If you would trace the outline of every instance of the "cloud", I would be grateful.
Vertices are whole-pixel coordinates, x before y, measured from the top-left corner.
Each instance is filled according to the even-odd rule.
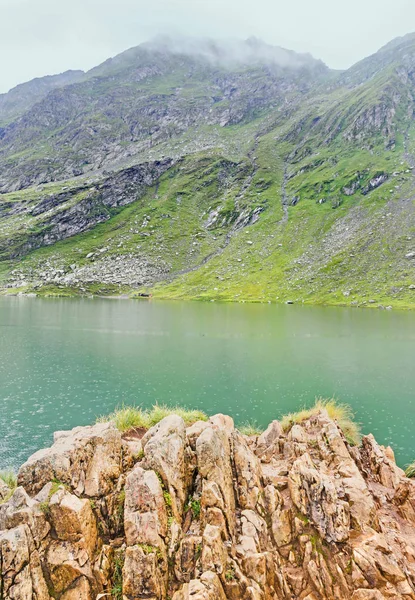
[[[374,51],[393,38],[408,32],[408,23],[415,23],[415,3],[411,0],[350,0],[346,2],[329,0],[297,0],[293,2],[277,0],[0,0],[0,17],[2,25],[0,40],[0,54],[2,61],[0,71],[0,91],[5,91],[12,86],[37,76],[61,72],[68,69],[89,69],[111,56],[160,34],[177,34],[194,37],[244,39],[255,36],[270,44],[285,47],[301,53],[310,52],[333,68],[344,68]]]
[[[310,54],[298,54],[290,50],[267,44],[255,37],[251,37],[247,40],[225,39],[217,40],[176,35],[158,36],[143,46],[152,50],[199,57],[204,59],[211,63],[231,66],[244,64],[245,65],[260,64],[277,65],[283,67],[299,68],[314,61]]]

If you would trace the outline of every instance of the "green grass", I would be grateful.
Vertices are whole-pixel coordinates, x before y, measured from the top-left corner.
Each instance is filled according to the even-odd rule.
[[[405,475],[409,478],[415,478],[415,460],[412,464],[408,465],[405,471]]]
[[[310,408],[306,408],[300,411],[286,415],[280,420],[284,431],[288,431],[294,424],[300,424],[306,420],[318,414],[323,410],[327,411],[329,418],[336,422],[344,434],[349,444],[354,445],[359,445],[361,441],[360,425],[354,421],[354,415],[351,407],[345,404],[338,403],[335,399],[330,399],[326,400],[321,398],[316,400],[315,405]]]
[[[69,489],[68,486],[56,478],[51,481],[51,487],[49,491],[47,499],[39,504],[40,509],[47,517],[50,512],[50,501],[53,495],[58,492],[59,488]]]
[[[370,140],[366,143],[345,140],[343,133],[365,108],[390,100],[389,79],[394,75],[388,71],[359,88],[355,94],[345,87],[305,101],[304,105],[283,115],[271,111],[247,122],[223,127],[204,124],[190,129],[180,137],[162,143],[154,149],[154,160],[163,152],[167,157],[175,143],[179,144],[185,158],[167,172],[136,202],[111,214],[109,220],[84,233],[29,253],[17,261],[0,261],[0,282],[5,287],[14,267],[20,269],[27,284],[19,290],[3,288],[4,292],[33,290],[35,274],[44,271],[48,266],[70,272],[70,264],[88,268],[102,257],[144,256],[150,264],[163,265],[168,274],[152,284],[141,286],[96,281],[70,285],[43,282],[36,292],[40,295],[74,296],[82,294],[105,295],[152,293],[155,298],[280,303],[291,300],[299,304],[341,305],[345,306],[415,308],[415,291],[409,288],[415,281],[405,254],[411,250],[414,233],[412,173],[407,173],[401,130],[409,126],[403,109],[395,115],[399,122],[395,151],[386,150],[383,138],[375,132],[366,132]],[[47,226],[44,215],[34,216],[12,210],[2,221],[0,244],[5,258]],[[61,190],[63,183],[3,195],[0,202],[34,206],[41,197]],[[140,86],[160,95],[160,102],[170,94],[176,78],[174,74]],[[264,209],[256,223],[233,231],[235,220],[241,213],[249,215],[257,208]],[[300,197],[297,205],[288,207],[288,221],[284,223],[281,202],[284,169],[287,173],[286,190],[288,203],[295,196]],[[361,192],[369,180],[379,172],[388,173],[389,180],[366,196]],[[180,94],[197,98],[205,92],[199,81],[185,82]],[[68,209],[82,199],[85,193],[82,183],[72,181],[73,198],[65,205]],[[207,217],[214,210],[219,211],[217,222],[207,228]],[[343,192],[355,180],[360,186],[350,197]],[[203,151],[189,150],[196,141],[203,139]],[[336,137],[325,143],[328,130],[336,132]],[[412,152],[415,126],[409,128]],[[316,128],[311,124],[316,116],[321,118]],[[95,91],[108,84],[102,81]],[[98,254],[103,247],[108,249],[103,255]],[[251,159],[255,154],[256,172]]]
[[[163,489],[163,496],[167,511],[170,512],[171,512],[172,508],[172,500],[171,495],[162,485]]]
[[[248,436],[248,437],[260,435],[264,430],[254,421],[251,422],[246,422],[242,424],[238,427],[238,429],[242,435]]]
[[[47,500],[39,503],[39,508],[43,514],[47,517],[50,515],[50,504],[49,500]]]
[[[0,504],[7,502],[13,494],[17,486],[17,479],[16,475],[13,471],[9,470],[0,471],[0,479],[9,487],[9,491],[6,495],[2,500],[0,498]]]
[[[163,555],[161,551],[158,547],[143,543],[139,543],[141,544],[137,544],[143,551],[146,554],[156,554],[157,558],[161,560]]]
[[[172,415],[176,415],[182,418],[186,425],[190,425],[197,421],[207,421],[209,417],[202,411],[198,410],[186,409],[182,407],[169,407],[165,405],[156,404],[150,409],[143,409],[139,407],[122,405],[109,415],[102,416],[97,419],[98,423],[114,422],[116,426],[121,432],[125,432],[135,428],[141,428],[148,429],[156,424],[166,417]]]
[[[195,499],[192,495],[188,500],[187,504],[187,508],[191,510],[194,519],[197,520],[200,518],[201,508],[201,503],[199,499]]]
[[[114,566],[112,578],[112,582],[111,595],[114,600],[122,600],[123,598],[122,587],[123,589],[123,577],[122,573],[125,559],[125,552],[122,548],[121,550],[116,550],[115,555],[114,562]]]
[[[16,474],[12,471],[10,470],[6,470],[8,471],[0,471],[0,478],[10,489],[14,490],[17,486],[17,478]]]

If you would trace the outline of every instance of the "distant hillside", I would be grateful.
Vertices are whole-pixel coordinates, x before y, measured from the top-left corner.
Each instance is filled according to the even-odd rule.
[[[80,81],[84,76],[83,71],[68,71],[61,74],[34,79],[26,83],[17,86],[11,90],[6,94],[0,94],[0,125],[4,126],[16,119],[45,97],[52,90],[56,88]]]
[[[159,39],[124,52],[86,73],[72,72],[27,83],[0,97],[0,282],[5,292],[68,293],[152,293],[159,296],[211,299],[312,302],[402,306],[415,306],[414,128],[415,34],[392,41],[378,52],[343,72],[332,71],[320,61],[252,39],[245,42]]]

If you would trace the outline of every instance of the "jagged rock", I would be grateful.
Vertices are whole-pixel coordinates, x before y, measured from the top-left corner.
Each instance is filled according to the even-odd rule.
[[[212,508],[219,509],[224,516],[227,530],[230,536],[234,538],[235,528],[235,502],[231,458],[230,436],[231,432],[225,428],[217,429],[210,427],[203,430],[196,442],[197,462],[200,475],[203,479],[201,504],[206,511],[206,519],[208,523]]]
[[[43,574],[38,551],[35,548],[28,525],[21,525],[7,530],[0,531],[0,581],[2,592],[6,599],[16,600],[20,599],[49,600],[49,595],[46,583]]]
[[[263,495],[263,490],[260,476],[261,472],[258,458],[251,450],[244,439],[238,432],[233,435],[233,455],[237,485],[238,504],[242,508],[255,509],[258,503],[260,503]]]
[[[202,540],[201,536],[190,535],[181,539],[178,550],[173,553],[175,561],[174,570],[177,581],[188,583],[194,576],[197,561],[198,561],[201,555],[202,544]]]
[[[365,460],[369,461],[371,470],[379,482],[386,487],[390,487],[394,488],[398,485],[404,474],[402,470],[395,463],[393,454],[391,448],[387,449],[383,448],[377,444],[373,436],[371,434],[363,438],[363,449]]]
[[[186,431],[183,419],[174,415],[165,418],[147,432],[142,441],[147,466],[160,475],[171,496],[172,508],[175,515],[178,520],[183,510],[187,495],[188,484],[185,461]]]
[[[89,581],[86,577],[81,577],[76,580],[73,586],[68,589],[61,597],[61,600],[92,600],[94,599]]]
[[[295,461],[290,472],[289,479],[290,494],[295,505],[305,516],[309,517],[323,538],[330,542],[344,542],[349,538],[350,516],[350,506],[338,497],[334,481],[327,475],[318,471],[309,455],[306,453]]]
[[[62,541],[75,542],[81,544],[86,550],[91,560],[98,545],[98,535],[96,521],[91,506],[90,501],[86,499],[81,499],[62,488],[51,497],[49,504],[49,521],[58,539]]]
[[[292,530],[292,514],[291,509],[284,509],[280,510],[277,510],[273,513],[272,518],[272,528],[273,538],[277,547],[283,546],[289,544],[292,540],[293,531]]]
[[[146,471],[138,466],[127,476],[125,488],[124,521],[124,527],[127,545],[132,546],[138,544],[148,544],[159,548],[163,547],[163,540],[167,535],[167,514],[165,501],[162,488],[159,479],[154,471]]]
[[[207,571],[201,575],[200,580],[193,580],[173,596],[173,600],[226,600],[222,585],[217,575],[213,572]]]
[[[219,575],[224,575],[226,569],[227,557],[227,553],[222,539],[220,527],[210,525],[208,524],[204,529],[202,541],[203,547],[201,559],[201,564],[204,571],[211,571],[216,573]]]
[[[53,540],[49,546],[45,556],[46,562],[46,571],[53,587],[54,593],[61,594],[73,586],[76,581],[82,577],[92,578],[92,573],[88,559],[88,554],[82,544],[67,542],[61,542]]]
[[[354,592],[351,600],[385,600],[385,597],[377,590],[359,589]]]
[[[165,579],[159,566],[159,560],[157,553],[153,552],[146,554],[142,547],[138,546],[133,546],[126,549],[125,560],[123,571],[123,593],[126,598],[133,600],[138,600],[142,598],[147,598],[153,600],[164,600],[166,596],[165,587]]]
[[[39,503],[31,499],[22,487],[18,487],[8,501],[0,506],[0,531],[13,528],[24,524],[28,525],[31,534],[35,544],[38,547],[42,541],[48,534],[50,530],[50,526],[44,514],[39,507]]]
[[[203,430],[209,427],[208,423],[204,421],[197,421],[186,429],[186,434],[189,445],[194,452],[196,449],[196,442]]]
[[[86,495],[90,497],[97,497],[105,495],[111,491],[113,482],[119,477],[122,471],[121,458],[121,435],[112,424],[98,424],[91,427],[79,427],[67,432],[59,432],[52,447],[37,452],[20,468],[18,476],[18,483],[25,488],[29,495],[33,495],[40,491],[46,483],[54,479],[69,485],[77,495]]]
[[[350,447],[336,423],[323,411],[285,431],[274,421],[263,435],[248,439],[235,430],[232,419],[220,414],[186,429],[181,417],[167,417],[143,436],[144,458],[135,459],[113,426],[99,426],[58,433],[53,448],[35,454],[20,471],[18,487],[8,501],[0,505],[0,563],[2,600],[103,600],[116,588],[126,600],[333,600],[415,600],[415,484],[396,466],[392,450],[379,446],[371,435],[364,438],[361,447]],[[59,475],[65,485],[47,481]],[[117,529],[108,525],[116,520],[121,524]]]
[[[260,457],[262,461],[266,461],[266,456],[270,460],[275,452],[278,442],[278,440],[282,437],[283,433],[281,425],[279,421],[273,421],[263,433],[258,437],[256,449],[256,454]]]

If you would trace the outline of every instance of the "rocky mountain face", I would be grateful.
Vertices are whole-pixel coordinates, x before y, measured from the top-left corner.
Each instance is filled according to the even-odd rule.
[[[92,71],[77,85],[59,86],[34,105],[20,117],[1,131],[0,161],[0,192],[19,190],[36,184],[65,179],[109,167],[113,162],[139,154],[147,153],[155,146],[181,136],[195,126],[219,125],[223,127],[254,119],[262,109],[282,106],[288,97],[305,93],[328,69],[317,61],[292,58],[293,66],[284,59],[284,66],[279,66],[276,62],[236,64],[231,69],[221,62],[213,63],[207,58],[144,46],[125,53]]]
[[[415,284],[414,257],[414,149],[415,37],[411,35],[396,40],[344,72],[333,72],[320,61],[254,40],[220,43],[204,40],[160,40],[134,48],[85,73],[73,72],[23,85],[0,97],[0,284],[5,292],[54,294],[151,292],[164,297],[344,303],[413,306]]]
[[[231,418],[220,414],[187,427],[179,416],[169,416],[147,431],[136,430],[122,435],[111,423],[56,433],[53,447],[35,453],[19,470],[17,490],[0,507],[0,597],[4,600],[97,600],[102,598],[168,600],[393,600],[415,599],[415,485],[395,464],[392,449],[379,446],[371,435],[364,437],[360,447],[352,447],[324,409],[307,420],[283,430],[280,422],[274,420],[261,436],[245,437],[235,428]],[[8,489],[0,489],[5,498]]]
[[[51,90],[83,80],[84,72],[79,71],[68,71],[58,75],[42,77],[17,86],[11,90],[6,94],[0,94],[0,126],[4,126],[18,118],[38,102],[48,95]]]

